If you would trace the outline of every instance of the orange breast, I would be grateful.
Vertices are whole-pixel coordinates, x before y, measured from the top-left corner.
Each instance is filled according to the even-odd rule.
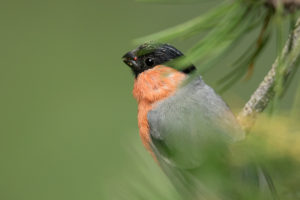
[[[145,71],[138,76],[134,84],[133,95],[136,99],[138,103],[138,124],[140,136],[145,147],[149,151],[153,154],[151,150],[150,144],[149,127],[147,116],[148,112],[154,107],[156,102],[168,97],[173,94],[184,79],[187,76],[183,73],[172,68],[161,65],[159,65],[151,69]]]

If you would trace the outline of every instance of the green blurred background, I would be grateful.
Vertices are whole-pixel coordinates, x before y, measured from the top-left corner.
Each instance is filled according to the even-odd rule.
[[[0,8],[0,90],[1,94],[0,101],[0,196],[1,200],[104,199],[112,199],[111,195],[129,181],[131,173],[135,174],[136,166],[132,161],[136,147],[142,149],[138,134],[136,118],[137,107],[131,93],[133,82],[133,77],[129,69],[120,59],[123,54],[135,47],[132,42],[135,38],[149,34],[180,23],[197,16],[218,3],[218,1],[184,4],[165,4],[143,3],[132,0],[107,0],[91,1],[44,0],[38,1],[2,0]],[[223,95],[228,104],[235,110],[239,110],[267,71],[275,57],[275,46],[270,44],[258,62],[253,78],[249,81],[242,81]],[[230,69],[225,61],[204,76],[205,81],[212,85]],[[286,110],[292,102],[293,94],[297,85],[294,80],[282,104]],[[235,54],[257,35],[258,30],[248,36],[227,60],[231,61]],[[192,40],[187,42],[181,41],[173,43],[184,52],[193,44]],[[143,156],[150,157],[143,149]]]

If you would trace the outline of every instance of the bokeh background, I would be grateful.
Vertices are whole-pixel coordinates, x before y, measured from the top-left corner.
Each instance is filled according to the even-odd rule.
[[[146,3],[129,0],[70,1],[66,0],[30,0],[26,1],[16,0],[1,0],[0,13],[0,170],[0,200],[48,200],[115,199],[116,193],[125,194],[126,190],[124,186],[136,179],[131,179],[139,170],[135,162],[144,162],[143,159],[152,159],[143,148],[139,139],[136,119],[137,107],[131,93],[134,79],[129,69],[121,60],[122,55],[136,46],[132,43],[134,39],[180,23],[197,16],[220,2],[217,1],[205,1],[201,3],[176,4]],[[274,60],[276,51],[274,45],[271,41],[263,55],[258,60],[252,79],[241,82],[222,95],[232,109],[236,112],[241,108],[267,71]],[[256,37],[259,29],[247,36],[226,60],[204,75],[206,82],[216,87],[216,81],[232,68],[227,64],[235,57],[235,53],[245,49],[246,45]],[[292,102],[299,77],[298,73],[282,102],[283,111],[288,110]],[[193,40],[188,41],[177,41],[172,43],[184,52],[193,44]],[[151,161],[151,168],[159,168]]]

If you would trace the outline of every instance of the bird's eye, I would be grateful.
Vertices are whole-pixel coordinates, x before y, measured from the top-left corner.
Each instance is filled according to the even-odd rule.
[[[154,66],[154,59],[150,58],[146,58],[148,59],[145,59],[145,63],[146,65],[152,67],[150,66]]]

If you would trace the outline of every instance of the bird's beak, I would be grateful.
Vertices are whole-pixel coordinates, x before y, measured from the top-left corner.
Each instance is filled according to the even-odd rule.
[[[129,52],[125,54],[122,58],[124,63],[134,70],[138,69],[138,63],[137,63],[135,55],[131,52]]]

